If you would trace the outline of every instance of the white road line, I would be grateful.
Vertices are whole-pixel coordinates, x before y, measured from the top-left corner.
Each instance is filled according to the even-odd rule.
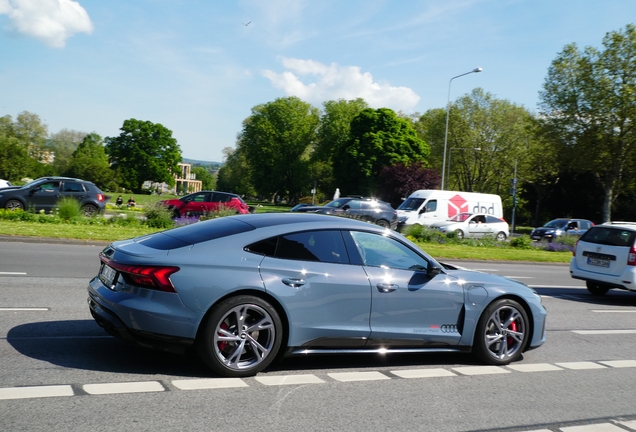
[[[610,423],[603,423],[601,424],[593,424],[581,426],[577,426],[563,427],[559,429],[563,432],[623,432],[626,430]]]
[[[629,428],[634,429],[636,429],[636,421],[618,421],[617,423]]]
[[[589,361],[584,361],[582,362],[568,362],[556,363],[556,365],[567,369],[576,370],[602,369],[604,369],[607,367],[597,363]]]
[[[0,307],[0,311],[48,311],[51,309],[44,307]]]
[[[173,380],[172,384],[176,387],[181,390],[217,389],[230,388],[250,387],[241,378],[210,378],[208,379]]]
[[[95,395],[129,393],[152,392],[161,392],[166,390],[158,381],[150,381],[148,382],[137,382],[117,383],[87,384],[82,387],[84,391],[90,394]]]
[[[451,369],[463,375],[480,375],[495,374],[499,374],[512,373],[510,371],[498,366],[471,366],[469,367],[461,367],[453,368]]]
[[[636,310],[591,310],[591,312],[600,313],[636,313]]]
[[[563,369],[553,365],[545,363],[540,363],[536,364],[526,364],[508,365],[507,367],[516,371],[523,372],[536,372],[557,371],[563,370]]]
[[[259,376],[255,377],[256,381],[260,382],[262,384],[270,386],[289,385],[311,384],[315,384],[324,383],[324,381],[314,375],[309,374],[301,375],[273,376]]]
[[[606,365],[613,368],[621,368],[636,367],[636,360],[617,360],[613,361],[599,361],[599,363]]]
[[[586,335],[601,335],[622,334],[635,334],[636,330],[573,330],[572,332],[577,334]]]
[[[0,272],[0,275],[27,275],[27,273],[25,272]]]
[[[439,368],[434,368],[432,369],[423,369],[403,370],[389,371],[393,374],[399,377],[407,379],[421,378],[442,377],[457,376],[457,375],[445,369]]]
[[[385,380],[389,380],[389,377],[379,372],[346,372],[342,373],[329,373],[328,376],[338,381],[343,382],[362,381]]]
[[[56,385],[52,386],[36,386],[24,387],[2,388],[0,390],[0,400],[34,398],[68,396],[74,396],[73,388],[69,385]]]

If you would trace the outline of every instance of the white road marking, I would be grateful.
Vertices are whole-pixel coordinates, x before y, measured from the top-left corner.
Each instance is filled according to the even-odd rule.
[[[439,368],[434,368],[432,369],[423,369],[403,370],[389,371],[393,374],[402,378],[410,379],[419,378],[442,377],[457,376],[457,375],[445,369]]]
[[[329,373],[328,376],[338,381],[343,382],[362,381],[385,380],[389,380],[389,377],[379,372],[346,372],[342,373]]]
[[[563,427],[559,429],[563,432],[623,432],[626,430],[610,423],[603,423],[601,424],[594,424],[582,426]]]
[[[499,374],[512,373],[510,371],[498,366],[471,366],[469,367],[461,367],[453,368],[453,370],[463,375],[480,375],[495,374]]]
[[[556,365],[567,369],[576,370],[601,369],[605,369],[607,367],[597,363],[589,361],[584,361],[582,362],[568,362],[556,363]]]
[[[0,400],[13,399],[38,398],[49,397],[70,396],[74,396],[73,388],[69,385],[55,385],[53,386],[36,386],[24,387],[2,388],[0,390]]]
[[[262,384],[270,386],[287,385],[313,384],[324,383],[324,381],[314,375],[308,374],[300,375],[274,376],[258,376],[254,378]]]
[[[171,383],[180,390],[189,390],[212,389],[230,388],[249,387],[241,378],[210,378],[208,379],[175,380]]]
[[[636,421],[618,421],[617,423],[629,428],[634,429],[636,429]]]
[[[27,275],[27,273],[25,272],[0,272],[0,275]]]
[[[107,394],[132,393],[149,392],[161,392],[166,390],[158,381],[150,381],[148,382],[136,382],[114,383],[87,384],[82,387],[84,391],[92,395]]]
[[[0,307],[0,311],[48,311],[51,309],[44,307]]]
[[[606,365],[613,368],[625,368],[636,367],[636,360],[617,360],[613,361],[599,361],[599,363]]]
[[[591,310],[591,312],[600,313],[636,313],[636,310]]]
[[[571,332],[583,335],[600,335],[623,334],[635,334],[636,330],[630,330],[624,329],[626,330],[574,330]]]
[[[536,372],[557,371],[563,370],[563,369],[553,365],[545,363],[540,363],[536,364],[522,364],[508,365],[507,367],[514,370],[521,372]]]

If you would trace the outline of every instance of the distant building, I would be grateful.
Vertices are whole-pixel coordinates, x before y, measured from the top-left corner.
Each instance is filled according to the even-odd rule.
[[[202,191],[202,180],[196,180],[196,174],[191,172],[192,165],[188,163],[180,163],[178,164],[180,171],[174,175],[175,182],[175,186],[170,187],[165,183],[161,183],[148,181],[144,182],[143,187],[145,189],[150,189],[162,193],[190,193]]]

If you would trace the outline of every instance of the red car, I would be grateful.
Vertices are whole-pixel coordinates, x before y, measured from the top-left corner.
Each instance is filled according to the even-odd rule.
[[[165,200],[159,202],[173,211],[174,217],[187,216],[198,216],[215,211],[222,207],[235,209],[237,214],[246,214],[250,212],[248,206],[238,195],[224,192],[210,191],[202,191],[187,195],[179,199]]]

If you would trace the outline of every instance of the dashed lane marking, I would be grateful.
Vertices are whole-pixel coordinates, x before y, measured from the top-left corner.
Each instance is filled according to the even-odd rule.
[[[636,360],[618,360],[614,361],[602,361],[598,362],[600,363],[613,368],[627,368],[636,367]]]
[[[567,369],[576,370],[602,369],[607,367],[591,361],[584,361],[582,362],[568,362],[556,363],[556,365]]]
[[[591,312],[600,313],[636,313],[636,310],[619,310],[613,309],[615,310],[591,310]]]
[[[0,272],[0,275],[27,275],[27,273],[25,272]]]
[[[148,382],[138,382],[116,383],[87,384],[82,387],[85,392],[92,395],[115,394],[129,393],[152,392],[161,392],[166,390],[158,381],[150,381]]]
[[[510,371],[498,366],[470,366],[468,367],[461,367],[453,368],[452,370],[459,373],[463,375],[481,375],[500,374],[511,373]]]
[[[171,382],[175,387],[181,390],[193,390],[210,389],[233,388],[248,387],[248,384],[239,378],[209,378],[207,379],[175,380]]]
[[[623,334],[636,334],[636,330],[629,330],[626,329],[622,330],[572,330],[573,333],[575,333],[583,335],[600,335]]]
[[[50,309],[46,307],[0,307],[0,311],[49,311]]]
[[[54,385],[52,386],[38,386],[22,387],[4,388],[0,389],[0,399],[4,400],[9,399],[43,398],[46,397],[74,396],[74,391],[70,385]]]
[[[315,384],[324,383],[324,381],[314,375],[308,374],[302,375],[276,376],[265,376],[259,377],[258,375],[255,379],[262,384],[269,386],[292,385],[311,384]]]
[[[342,373],[329,373],[328,376],[335,380],[342,382],[362,381],[385,380],[391,379],[391,378],[379,372],[346,372]]]
[[[564,427],[560,429],[563,432],[624,432],[625,429],[610,423],[604,423],[602,424],[597,424],[578,426]]]
[[[513,370],[521,372],[536,372],[559,371],[563,369],[554,365],[545,363],[540,363],[536,364],[528,364],[508,365],[507,367]]]
[[[393,374],[399,377],[407,379],[424,378],[439,377],[443,377],[458,376],[452,372],[445,369],[439,368],[434,368],[432,369],[421,369],[405,370],[401,370],[389,371]]]

